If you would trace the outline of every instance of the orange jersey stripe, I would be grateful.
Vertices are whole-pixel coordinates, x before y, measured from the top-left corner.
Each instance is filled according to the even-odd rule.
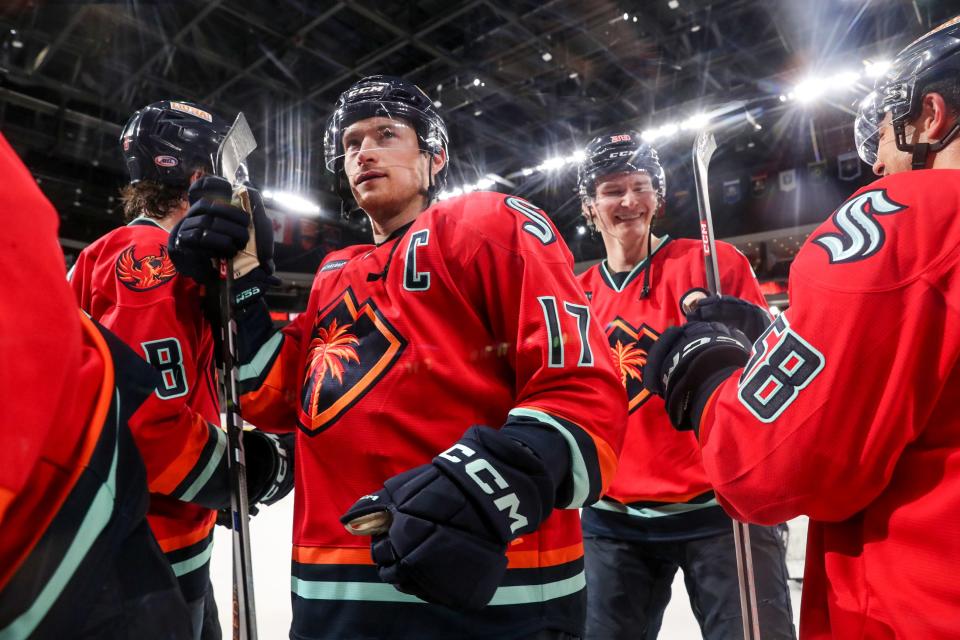
[[[292,557],[294,561],[304,564],[341,564],[374,565],[369,547],[357,548],[317,547],[302,546],[294,545],[292,553]]]
[[[573,561],[583,556],[584,552],[582,542],[570,546],[549,550],[543,550],[507,551],[508,569],[534,568],[554,566]]]
[[[207,433],[206,429],[201,430],[197,429],[178,455],[172,459],[169,465],[152,479],[148,479],[150,491],[167,495],[173,492],[194,468],[197,464],[207,442],[206,438],[200,439],[196,437],[196,433]],[[195,421],[206,423],[201,417],[196,416]],[[155,401],[156,397],[151,397],[148,401]]]
[[[166,553],[184,548],[193,545],[207,537],[214,526],[216,521],[216,512],[212,511],[201,527],[194,530],[186,534],[161,538],[157,536],[157,541],[162,550]],[[151,525],[151,529],[156,537],[157,527]],[[148,522],[151,516],[148,512]]]

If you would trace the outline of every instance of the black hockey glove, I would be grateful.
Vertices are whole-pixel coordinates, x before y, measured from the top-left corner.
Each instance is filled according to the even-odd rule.
[[[401,591],[431,602],[462,610],[480,610],[491,600],[506,571],[506,549],[509,542],[519,536],[537,529],[552,510],[556,500],[558,479],[566,475],[566,468],[558,469],[526,444],[528,440],[511,436],[527,429],[505,427],[500,430],[476,426],[470,428],[460,440],[428,464],[410,470],[387,480],[380,491],[361,498],[340,519],[345,525],[359,517],[387,510],[390,516],[389,531],[372,536],[371,550],[381,578]]]
[[[723,296],[711,295],[698,301],[694,310],[685,314],[688,321],[717,322],[721,323],[732,329],[737,329],[743,333],[752,344],[771,324],[770,314],[766,310],[745,300],[732,296]]]
[[[672,327],[664,331],[649,351],[642,375],[644,388],[664,398],[667,412],[673,426],[677,429],[699,431],[701,414],[710,395],[734,370],[745,365],[749,358],[751,344],[743,333],[718,322],[691,322],[678,327]]]
[[[248,499],[248,512],[251,517],[257,515],[259,511],[258,505],[271,505],[288,495],[293,488],[294,482],[294,458],[295,438],[294,434],[275,435],[256,430],[244,431],[243,438],[247,477]],[[231,512],[229,508],[218,511],[217,524],[231,529]]]
[[[170,255],[178,271],[204,284],[208,284],[217,279],[218,271],[212,260],[232,258],[245,247],[249,239],[249,218],[243,210],[230,204],[232,195],[232,187],[228,181],[216,176],[204,176],[189,186],[188,197],[191,206],[186,215],[171,231],[169,246]],[[252,187],[248,187],[255,231],[257,257],[265,278],[273,275],[273,226],[266,214],[259,192]]]

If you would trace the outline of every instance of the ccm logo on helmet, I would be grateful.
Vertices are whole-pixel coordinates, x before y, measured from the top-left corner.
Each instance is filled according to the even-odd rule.
[[[634,154],[634,150],[628,150],[624,151],[616,151],[612,152],[608,155],[608,159],[611,159],[621,157],[628,157]]]
[[[372,93],[377,93],[383,91],[387,85],[382,83],[365,86],[350,90],[347,94],[347,98],[351,99],[355,97]]]
[[[501,511],[506,512],[510,522],[511,533],[515,532],[528,524],[528,519],[519,512],[519,499],[514,492],[505,493],[511,487],[495,467],[485,459],[479,457],[472,460],[465,465],[464,469],[467,474],[480,488],[486,495],[502,494],[494,500],[494,505]],[[462,459],[453,454],[458,451],[465,458],[472,458],[476,455],[475,451],[463,444],[458,443],[438,455],[443,458],[454,463],[463,463]],[[488,480],[492,481],[493,487]],[[487,477],[486,481],[483,476]]]
[[[154,162],[157,166],[164,167],[173,167],[178,165],[179,161],[175,157],[167,155],[154,156]]]

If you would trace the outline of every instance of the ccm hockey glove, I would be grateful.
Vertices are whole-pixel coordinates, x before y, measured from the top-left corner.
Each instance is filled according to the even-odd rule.
[[[431,602],[462,610],[480,610],[491,600],[506,571],[506,548],[510,541],[521,535],[534,531],[551,512],[556,499],[557,477],[566,470],[551,469],[531,447],[511,435],[525,429],[505,427],[499,431],[488,427],[475,426],[470,428],[461,439],[428,464],[410,470],[387,480],[380,491],[360,498],[340,519],[345,525],[358,518],[386,510],[389,514],[389,529],[372,537],[371,550],[381,578],[401,591]]]
[[[644,387],[649,391],[664,398],[667,412],[673,426],[678,430],[693,430],[698,433],[701,414],[711,394],[733,371],[745,365],[749,358],[751,344],[741,331],[729,328],[720,322],[691,322],[684,325],[666,329],[650,350],[642,374]]]
[[[719,322],[732,329],[737,329],[743,333],[752,344],[771,324],[770,314],[766,310],[745,300],[732,296],[723,296],[711,295],[698,301],[693,311],[685,314],[688,322]]]
[[[245,248],[250,236],[250,217],[241,209],[231,204],[233,188],[227,180],[216,176],[204,176],[189,186],[188,197],[191,206],[186,215],[171,231],[169,245],[170,256],[178,271],[204,284],[208,284],[218,278],[218,271],[212,260],[232,258]],[[263,279],[272,276],[274,270],[273,255],[274,248],[272,223],[267,216],[260,194],[256,189],[247,186],[252,211],[257,258]]]
[[[251,517],[259,513],[258,505],[271,505],[288,495],[293,488],[294,482],[294,458],[295,438],[294,434],[275,435],[256,430],[244,431],[243,437],[247,476],[248,498],[248,512]],[[232,515],[230,509],[226,508],[218,511],[217,524],[231,529]]]

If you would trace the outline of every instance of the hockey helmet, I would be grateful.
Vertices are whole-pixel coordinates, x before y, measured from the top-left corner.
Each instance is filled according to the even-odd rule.
[[[216,115],[206,107],[192,102],[165,100],[144,107],[133,114],[125,125],[120,138],[120,144],[131,183],[147,180],[177,186],[187,186],[191,175],[197,168],[204,168],[212,172],[214,159],[221,142],[230,128],[230,124]]]
[[[337,176],[338,180],[342,177],[344,153],[342,138],[344,129],[357,121],[373,117],[384,117],[406,121],[413,126],[418,137],[420,149],[433,156],[448,151],[448,135],[444,121],[431,100],[418,86],[399,77],[379,75],[363,78],[341,94],[327,123],[324,140],[324,156],[326,168]],[[442,188],[445,181],[446,165],[433,179],[431,196]]]
[[[583,159],[578,166],[578,188],[581,199],[594,198],[596,194],[596,183],[598,178],[616,173],[642,171],[649,175],[662,204],[665,199],[666,188],[664,171],[659,159],[657,150],[642,141],[639,132],[628,131],[621,133],[600,136],[594,139],[585,147]]]
[[[913,153],[913,169],[924,168],[928,151],[938,151],[948,144],[960,129],[960,121],[956,122],[944,138],[936,143],[908,144],[904,126],[920,113],[922,98],[931,83],[950,79],[960,84],[960,15],[917,39],[898,53],[887,72],[876,80],[873,91],[861,101],[855,123],[855,142],[859,156],[865,162],[872,165],[876,162],[881,125],[887,112],[891,114],[896,143],[899,150]]]

